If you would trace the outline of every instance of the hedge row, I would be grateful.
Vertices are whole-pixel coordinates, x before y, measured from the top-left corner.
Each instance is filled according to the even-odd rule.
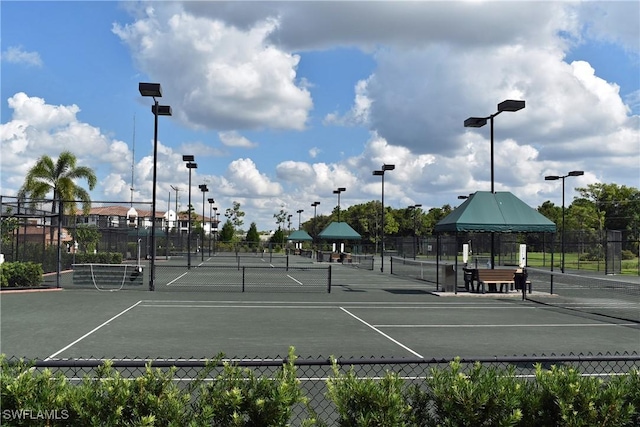
[[[43,269],[41,264],[30,262],[5,262],[0,265],[0,287],[27,287],[40,286],[42,283]]]
[[[360,378],[352,370],[342,374],[334,363],[332,377],[327,380],[326,397],[333,403],[338,426],[383,427],[410,426],[640,426],[640,373],[636,370],[608,381],[582,375],[569,366],[544,370],[538,365],[534,379],[517,378],[513,372],[484,367],[477,363],[468,373],[463,373],[459,361],[453,361],[448,369],[433,369],[422,384],[408,384],[396,374],[389,372],[382,379]],[[53,375],[49,369],[36,373],[27,363],[9,364],[3,356],[0,360],[1,378],[2,421],[7,425],[20,426],[44,425],[55,426],[258,426],[262,427],[291,425],[294,409],[306,411],[302,419],[295,420],[301,426],[323,426],[327,424],[313,413],[296,377],[293,352],[273,378],[256,377],[251,369],[226,364],[213,381],[204,381],[217,364],[218,360],[187,388],[180,388],[173,379],[175,371],[163,372],[148,365],[143,375],[132,379],[123,378],[107,361],[94,374],[73,385],[61,375]]]

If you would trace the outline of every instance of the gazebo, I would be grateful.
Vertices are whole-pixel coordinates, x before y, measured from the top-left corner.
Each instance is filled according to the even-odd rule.
[[[500,192],[478,191],[465,200],[466,201],[435,225],[434,230],[436,234],[448,232],[454,233],[463,232],[488,233],[556,233],[556,224],[544,216],[511,193],[507,192]],[[439,244],[437,248],[438,255],[437,260],[441,257]],[[494,257],[493,241],[492,237],[492,258]],[[454,260],[457,272],[457,255]],[[494,268],[494,260],[491,259],[491,268]]]
[[[324,240],[333,241],[335,246],[339,242],[343,244],[344,241],[353,240],[361,240],[362,236],[357,232],[350,226],[345,222],[331,222],[326,228],[319,233],[318,237]],[[334,246],[333,252],[336,252],[336,247]],[[341,247],[339,252],[344,251]],[[335,257],[332,255],[332,259]]]

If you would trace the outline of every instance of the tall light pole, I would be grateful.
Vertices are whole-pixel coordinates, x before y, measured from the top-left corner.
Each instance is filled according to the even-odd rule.
[[[565,177],[573,177],[580,176],[584,175],[584,171],[572,171],[565,175],[561,176],[553,175],[545,176],[545,180],[562,180],[562,223],[561,246],[561,270],[563,274],[565,271]]]
[[[413,211],[413,237],[414,255],[414,259],[416,259],[417,251],[417,243],[416,222],[417,212],[418,208],[422,207],[422,204],[416,204],[414,205],[408,207],[408,208]]]
[[[214,207],[214,214],[216,218],[216,230],[214,244],[214,253],[217,253],[217,241],[219,237],[219,224],[220,220],[219,218],[220,214],[221,213],[217,212],[218,207]]]
[[[313,231],[313,235],[314,241],[315,241],[317,234],[317,217],[316,219],[317,213],[317,206],[321,204],[320,203],[319,201],[316,201],[312,203],[311,206],[314,207],[314,212]]]
[[[211,256],[211,242],[213,235],[213,229],[212,210],[212,206],[215,201],[213,198],[208,198],[208,202],[210,206],[210,210],[209,225],[210,225],[209,230],[209,256]]]
[[[395,169],[395,165],[389,164],[383,164],[381,170],[374,170],[373,173],[374,176],[381,176],[382,188],[382,196],[381,201],[382,205],[381,234],[381,267],[380,271],[383,272],[384,270],[384,229],[385,221],[384,198],[384,176],[386,171],[390,171]]]
[[[186,165],[189,171],[188,202],[188,207],[187,211],[188,217],[188,236],[187,240],[188,264],[188,269],[192,268],[191,267],[191,233],[192,229],[191,208],[191,183],[192,169],[197,169],[197,163],[194,163],[194,155],[183,155],[183,161],[187,162]]]
[[[491,181],[491,193],[495,193],[494,162],[494,117],[503,112],[515,112],[525,108],[525,100],[505,100],[497,105],[497,112],[486,117],[470,117],[464,121],[464,127],[472,127],[476,128],[483,127],[490,119],[490,159]],[[493,269],[495,265],[495,233],[491,231],[491,269]]]
[[[203,231],[201,247],[201,262],[204,262],[204,249],[203,251],[204,243],[204,236],[205,238],[204,228],[205,220],[204,222],[205,214],[205,193],[209,191],[206,184],[202,184],[198,186],[202,193],[202,231]]]
[[[182,250],[182,233],[180,227],[178,208],[178,192],[181,191],[177,186],[170,185],[171,189],[176,192],[175,193],[175,214],[174,229],[178,234],[179,232],[179,238],[180,250]]]
[[[298,230],[302,229],[301,228],[301,213],[305,211],[303,209],[299,209],[298,211],[297,209],[297,212],[299,216],[299,223]]]
[[[333,191],[333,193],[338,195],[338,206],[337,204],[338,210],[338,222],[340,222],[340,196],[341,192],[347,191],[345,187],[340,187]]]
[[[157,151],[158,129],[158,116],[162,115],[167,116],[171,116],[172,112],[170,106],[166,105],[159,105],[157,98],[162,97],[162,91],[160,83],[140,83],[139,84],[139,91],[142,97],[153,97],[154,103],[152,106],[152,112],[154,115],[154,137],[153,160],[152,189],[152,216],[151,239],[151,259],[149,281],[149,291],[155,291],[155,268],[156,246],[156,235],[155,231],[156,225],[156,197],[157,175]]]

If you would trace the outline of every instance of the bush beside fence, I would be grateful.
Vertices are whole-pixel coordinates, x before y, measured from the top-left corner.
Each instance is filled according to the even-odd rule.
[[[8,425],[26,426],[46,424],[52,426],[85,425],[268,426],[427,426],[431,425],[518,426],[640,426],[640,355],[573,356],[489,359],[483,361],[463,360],[329,360],[319,361],[297,360],[291,348],[287,359],[258,361],[229,361],[219,357],[211,361],[136,361],[56,360],[29,362],[1,359],[2,421]],[[180,373],[190,366],[191,374],[186,378]]]

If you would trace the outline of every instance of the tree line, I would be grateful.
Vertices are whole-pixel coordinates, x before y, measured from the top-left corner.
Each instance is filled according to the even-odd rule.
[[[556,224],[559,232],[573,230],[600,232],[604,230],[622,230],[633,248],[637,251],[640,238],[640,192],[638,188],[610,183],[598,183],[576,188],[578,195],[564,208],[546,200],[537,210]],[[23,185],[18,192],[19,197],[41,200],[53,192],[53,200],[80,200],[85,214],[90,210],[91,200],[88,192],[78,181],[85,180],[92,191],[98,181],[92,168],[77,165],[77,159],[70,151],[63,151],[55,162],[47,155],[42,156],[28,172]],[[363,242],[378,243],[382,235],[381,201],[373,201],[355,205],[339,211],[337,205],[329,215],[318,215],[301,224],[301,228],[312,236],[316,236],[330,223],[339,220],[347,223],[363,237]],[[384,235],[397,237],[414,236],[426,236],[432,234],[435,224],[454,210],[448,203],[440,207],[436,207],[425,210],[412,206],[396,209],[388,206],[384,208]],[[221,241],[234,241],[241,230],[245,215],[239,202],[233,201],[233,207],[225,211],[226,220],[218,236]],[[281,207],[281,211],[273,215],[276,221],[277,229],[271,240],[276,243],[284,242],[284,238],[291,229],[291,214]],[[260,239],[256,225],[253,221],[244,240],[257,243]],[[75,213],[76,202],[66,202],[63,208],[66,213]],[[8,233],[11,224],[3,220],[2,234]],[[52,213],[56,213],[56,204],[52,203]]]

